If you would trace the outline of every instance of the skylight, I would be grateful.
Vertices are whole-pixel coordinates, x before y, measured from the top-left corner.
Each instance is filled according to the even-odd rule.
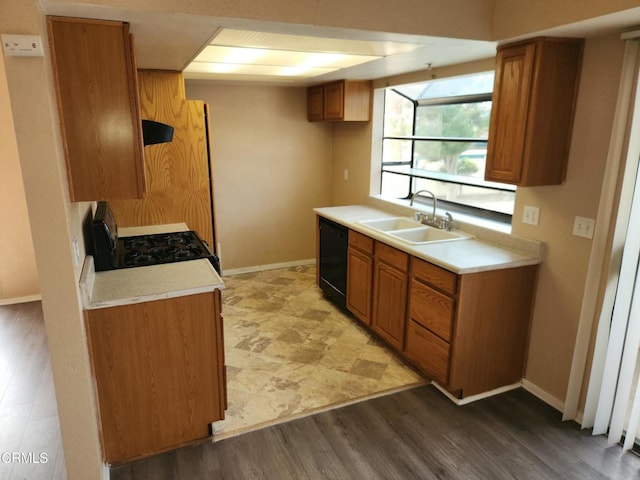
[[[488,72],[469,75],[432,80],[427,82],[396,87],[393,88],[406,97],[416,101],[443,98],[461,96],[475,95],[489,93],[493,91],[494,74],[493,70]]]

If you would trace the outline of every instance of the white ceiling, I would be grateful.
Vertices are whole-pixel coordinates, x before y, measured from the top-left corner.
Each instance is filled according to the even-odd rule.
[[[311,36],[332,39],[347,39],[369,41],[406,43],[419,45],[412,50],[388,55],[383,58],[316,77],[279,80],[283,84],[304,85],[343,78],[352,79],[376,79],[426,69],[430,63],[433,68],[493,57],[498,42],[479,41],[425,36],[394,34],[265,22],[236,19],[225,19],[173,13],[146,12],[48,0],[40,0],[45,14],[128,21],[131,25],[131,31],[135,37],[136,60],[139,68],[150,69],[183,70],[209,42],[221,28]],[[617,31],[640,24],[640,9],[634,9],[632,13],[626,11],[542,32],[534,32],[538,34],[578,36],[591,36],[609,31]]]

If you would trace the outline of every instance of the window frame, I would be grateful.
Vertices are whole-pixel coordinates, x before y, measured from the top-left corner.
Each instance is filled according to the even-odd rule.
[[[428,180],[465,186],[486,188],[498,191],[515,193],[516,189],[515,185],[487,181],[472,177],[442,172],[436,172],[415,168],[416,159],[415,152],[417,142],[467,142],[471,144],[487,144],[488,139],[480,138],[428,136],[416,136],[418,107],[422,107],[451,105],[492,101],[492,92],[423,99],[412,99],[395,88],[389,87],[384,89],[383,125],[385,125],[387,97],[390,91],[400,96],[409,102],[413,107],[412,125],[411,129],[412,135],[386,135],[383,126],[381,149],[382,147],[380,183],[382,189],[383,178],[385,174],[401,175],[409,177],[407,196],[399,198],[406,200],[410,199],[419,188],[416,187],[417,180]],[[512,214],[505,213],[480,207],[438,198],[438,204],[444,206],[451,211],[489,219],[510,225],[512,221]],[[385,140],[411,141],[410,161],[384,161],[384,150]],[[414,201],[418,203],[430,204],[430,198],[419,195]]]

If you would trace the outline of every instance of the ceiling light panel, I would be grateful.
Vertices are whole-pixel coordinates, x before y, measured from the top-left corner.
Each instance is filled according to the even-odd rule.
[[[212,45],[255,47],[284,50],[294,50],[312,52],[343,53],[376,56],[385,56],[410,51],[426,45],[414,43],[396,42],[369,41],[294,35],[226,29],[222,29],[211,42]]]
[[[297,66],[302,65],[314,67],[330,66],[340,68],[345,68],[380,58],[373,56],[339,54],[331,53],[323,53],[277,50],[271,50],[263,48],[253,48],[218,46],[209,45],[195,58],[196,62],[273,65],[280,66]]]
[[[425,45],[396,42],[376,42],[247,31],[222,29],[183,72],[190,78],[224,78],[261,79],[293,78],[302,79],[330,73],[336,70],[351,67],[382,58],[388,55],[412,50]]]
[[[276,77],[283,76],[301,78],[305,78],[325,74],[336,70],[338,68],[293,66],[260,65],[244,64],[233,64],[202,62],[192,62],[184,73],[215,74],[227,74],[252,75],[257,75],[265,77]]]

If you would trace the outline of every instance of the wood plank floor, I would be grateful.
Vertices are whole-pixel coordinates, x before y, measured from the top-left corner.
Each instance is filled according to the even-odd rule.
[[[431,386],[424,386],[315,415],[220,441],[182,449],[112,469],[112,480],[175,479],[368,479],[616,479],[640,478],[640,458],[630,453],[623,454],[618,446],[607,448],[604,436],[594,437],[571,422],[561,422],[561,414],[523,390],[517,390],[461,407],[456,406]],[[47,463],[0,461],[0,479],[62,480],[66,478],[51,372],[40,303],[32,303],[0,307],[0,454],[17,452],[37,456],[46,452]]]
[[[0,479],[63,480],[66,476],[49,354],[40,301],[0,307]]]
[[[186,448],[113,469],[112,480],[175,479],[349,479],[536,479],[625,479],[640,478],[640,458],[631,453],[622,454],[618,446],[606,448],[606,438],[592,436],[572,422],[562,422],[560,413],[521,389],[460,407],[453,404],[432,386],[423,386],[249,433],[215,443]]]

